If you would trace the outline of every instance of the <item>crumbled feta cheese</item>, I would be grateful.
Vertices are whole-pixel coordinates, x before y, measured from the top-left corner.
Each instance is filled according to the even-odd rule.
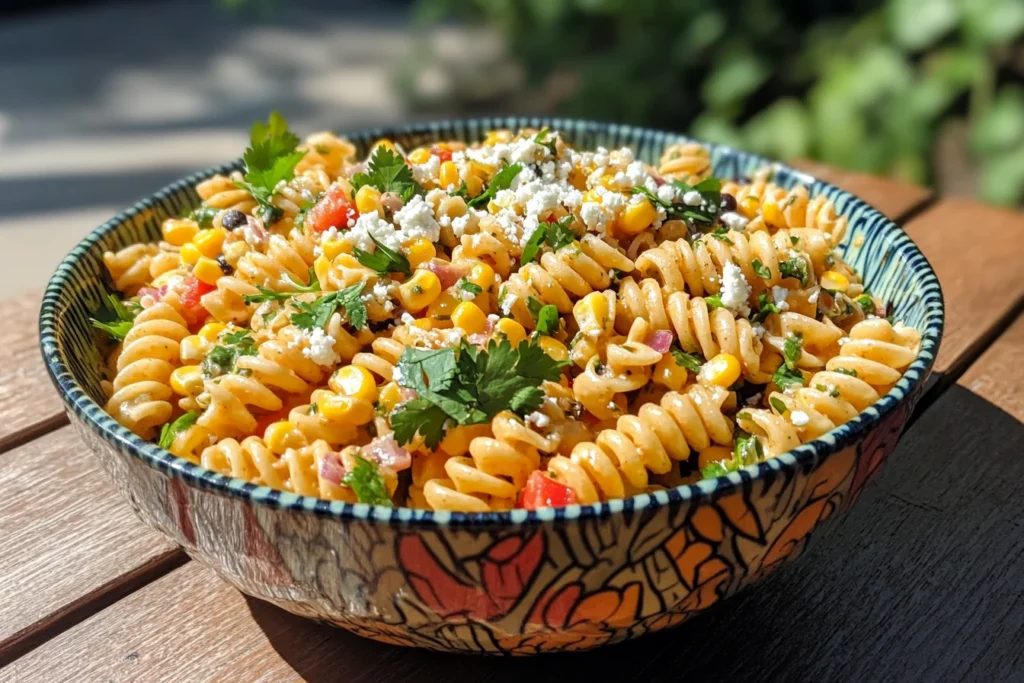
[[[782,311],[789,310],[789,306],[786,300],[790,291],[784,287],[778,286],[772,286],[772,295],[775,305]]]
[[[535,426],[540,429],[547,427],[550,423],[550,418],[546,415],[538,411],[535,411],[526,416],[526,422]]]
[[[758,324],[753,326],[752,330],[759,340],[763,337],[766,331],[762,324]]]
[[[425,184],[430,181],[438,177],[440,162],[439,156],[431,155],[426,163],[420,164],[412,164],[411,167],[413,176],[416,181],[421,184]]]
[[[569,209],[576,209],[582,204],[582,194],[579,190],[571,189],[562,194],[561,200],[565,207]]]
[[[724,306],[735,312],[739,312],[743,315],[748,315],[750,311],[747,301],[750,295],[751,289],[745,278],[741,269],[730,261],[725,264],[722,274],[721,300]]]
[[[603,231],[604,222],[604,213],[600,204],[595,202],[583,202],[580,209],[580,217],[587,227],[588,231],[595,232],[599,232]]]
[[[754,406],[759,405],[764,394],[759,392],[749,397],[745,402],[747,406]]]
[[[659,200],[668,203],[675,201],[677,194],[677,190],[673,185],[666,183],[658,188],[656,193]]]
[[[741,215],[735,212],[723,212],[720,217],[721,222],[729,229],[737,231],[743,231],[748,223],[747,219]]]
[[[799,410],[795,410],[790,412],[790,421],[795,426],[803,426],[809,423],[809,416],[806,412]]]
[[[336,341],[333,337],[327,334],[320,328],[315,328],[312,330],[305,332],[303,336],[308,340],[309,346],[302,351],[303,356],[312,360],[317,364],[323,366],[331,366],[339,362],[340,358],[333,348]]]
[[[506,315],[510,315],[513,306],[518,299],[518,296],[511,294],[507,294],[501,303],[500,306],[501,311]]]
[[[468,227],[470,220],[469,214],[454,218],[451,223],[452,231],[456,237],[461,237],[465,232]]]
[[[462,283],[465,282],[465,278],[462,278],[454,285],[449,289],[453,297],[462,301],[470,301],[474,299],[476,295],[472,292],[462,287]]]
[[[492,325],[496,325],[501,318],[496,314],[489,314],[487,317],[488,322]]]
[[[395,365],[392,371],[392,380],[401,386],[405,386],[405,379],[401,369],[401,365]]]
[[[520,243],[525,246],[539,227],[540,224],[536,216],[527,216],[523,221],[523,229]]]
[[[412,198],[408,204],[394,214],[395,223],[402,227],[399,239],[403,242],[422,237],[432,242],[437,242],[440,238],[440,227],[435,219],[432,206],[424,201],[422,196],[417,195]]]
[[[342,236],[354,246],[366,251],[374,251],[376,247],[371,239],[371,235],[387,247],[398,251],[401,247],[401,240],[394,226],[381,218],[375,213],[367,213],[359,216],[353,228]]]
[[[601,205],[609,209],[614,212],[622,208],[626,201],[621,193],[613,192],[607,192],[602,197]]]
[[[690,206],[699,206],[704,202],[700,192],[693,190],[686,191],[683,196],[683,202]]]
[[[820,291],[820,287],[815,287],[812,293],[808,297],[808,302],[813,304],[817,302],[819,297]]]
[[[628,164],[626,170],[626,174],[633,186],[643,185],[648,177],[648,174],[642,162],[633,162]]]
[[[403,312],[400,318],[401,323],[405,325],[413,325],[416,321],[415,317],[407,312]]]

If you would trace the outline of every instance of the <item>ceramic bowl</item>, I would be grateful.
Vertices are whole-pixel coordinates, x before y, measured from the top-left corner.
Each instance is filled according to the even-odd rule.
[[[239,168],[239,161],[185,178],[153,194],[90,233],[62,262],[45,291],[40,322],[42,353],[71,421],[140,517],[239,590],[295,613],[335,624],[379,641],[449,651],[525,654],[606,645],[675,625],[757,581],[801,554],[814,530],[847,511],[893,449],[919,397],[936,355],[944,322],[941,288],[929,263],[900,227],[855,196],[789,167],[775,163],[775,181],[786,187],[804,183],[813,195],[825,194],[851,223],[844,257],[862,274],[873,293],[894,304],[895,318],[922,331],[921,353],[892,391],[854,420],[782,456],[709,481],[605,503],[553,509],[467,514],[329,502],[257,486],[208,471],[135,436],[102,411],[101,360],[88,319],[113,287],[102,262],[102,252],[159,238],[162,218],[184,214],[200,202],[193,184],[213,174]],[[435,122],[349,133],[363,154],[371,141],[386,136],[409,148],[437,138],[479,141],[489,129],[552,126],[579,148],[630,146],[644,161],[655,163],[666,144],[686,139],[676,133],[573,120],[514,117]],[[724,147],[710,145],[715,175],[734,178],[748,176],[771,161]]]

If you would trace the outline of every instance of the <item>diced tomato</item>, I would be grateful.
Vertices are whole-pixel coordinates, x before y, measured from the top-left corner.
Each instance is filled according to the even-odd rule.
[[[348,229],[350,221],[355,221],[359,215],[358,211],[345,189],[338,185],[333,185],[327,192],[307,213],[305,223],[313,232],[318,233],[324,232],[333,226],[340,230]]]
[[[542,507],[561,507],[577,503],[576,494],[572,489],[554,480],[545,473],[540,471],[534,471],[530,475],[524,488],[519,494],[518,506],[529,510],[535,510]]]
[[[208,312],[203,307],[200,300],[202,296],[215,290],[216,286],[205,283],[190,275],[184,278],[180,290],[181,315],[192,329],[202,324],[208,316]]]
[[[432,155],[438,157],[441,163],[452,160],[452,150],[436,145],[432,146],[430,151]]]

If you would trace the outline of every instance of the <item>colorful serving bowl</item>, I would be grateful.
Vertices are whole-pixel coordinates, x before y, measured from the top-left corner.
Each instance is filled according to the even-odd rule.
[[[90,233],[61,263],[46,289],[40,317],[41,353],[73,424],[140,517],[238,589],[300,615],[335,624],[379,641],[449,651],[522,654],[597,647],[675,625],[755,582],[802,553],[813,530],[847,511],[893,449],[921,393],[939,347],[944,315],[940,284],[926,259],[902,229],[857,197],[790,167],[726,147],[710,145],[715,175],[739,179],[770,163],[780,186],[806,185],[812,195],[825,194],[851,223],[843,253],[875,294],[894,305],[895,319],[921,330],[921,353],[894,388],[856,419],[785,455],[713,480],[599,504],[550,509],[468,514],[331,502],[261,487],[203,469],[133,435],[104,412],[100,369],[102,361],[89,320],[113,286],[101,259],[103,252],[159,238],[162,218],[183,214],[198,205],[195,182],[240,167],[240,161],[189,176],[153,194]],[[434,139],[481,140],[489,129],[551,126],[579,148],[631,146],[641,160],[656,162],[666,144],[686,139],[678,134],[620,125],[549,118],[509,117],[438,122],[360,131],[348,135],[364,154],[371,141],[385,136],[409,148]]]

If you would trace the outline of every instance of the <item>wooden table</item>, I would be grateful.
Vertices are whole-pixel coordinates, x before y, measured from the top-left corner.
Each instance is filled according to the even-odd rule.
[[[948,313],[946,333],[928,392],[884,474],[868,488],[858,505],[798,561],[749,591],[674,629],[602,651],[511,660],[448,655],[385,646],[303,620],[234,591],[135,518],[70,427],[41,365],[36,339],[37,295],[0,303],[0,564],[0,681],[294,680],[391,681],[485,680],[489,681],[590,680],[1024,681],[1024,393],[1018,387],[1024,379],[1024,216],[959,200],[936,199],[923,189],[807,164],[806,168],[857,193],[900,222],[925,252],[942,280]]]

